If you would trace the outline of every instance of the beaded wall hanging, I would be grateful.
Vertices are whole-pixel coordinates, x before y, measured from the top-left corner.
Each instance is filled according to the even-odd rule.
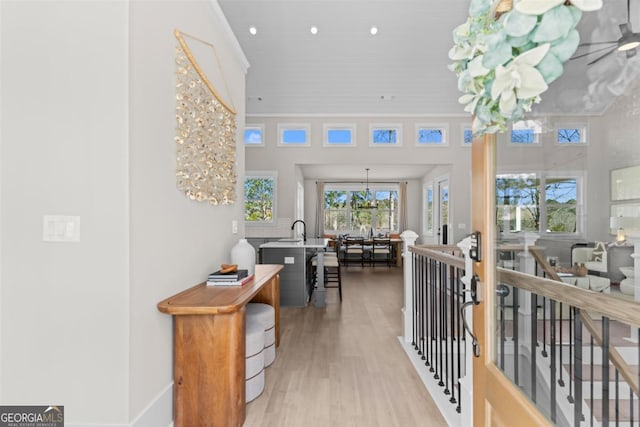
[[[177,168],[176,173],[178,190],[184,191],[191,200],[206,201],[215,205],[233,204],[236,198],[236,175],[235,166],[236,144],[236,110],[222,98],[195,59],[189,44],[199,44],[212,51],[224,83],[226,91],[230,94],[213,45],[175,29],[174,33],[179,43],[176,52],[177,79],[176,86],[176,120]],[[190,39],[188,44],[184,38]]]

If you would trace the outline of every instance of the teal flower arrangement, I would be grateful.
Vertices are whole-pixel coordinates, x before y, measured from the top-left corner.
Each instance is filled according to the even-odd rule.
[[[464,110],[474,115],[472,130],[474,136],[505,131],[507,122],[521,119],[531,109],[533,104],[540,102],[540,95],[548,89],[548,85],[563,73],[563,65],[573,54],[577,48],[580,40],[576,27],[580,20],[583,12],[598,10],[602,7],[602,0],[512,0],[475,0],[471,0],[468,20],[453,31],[454,46],[449,53],[449,58],[455,62],[448,67],[458,75],[458,89],[465,94],[458,99],[460,103],[465,105]]]

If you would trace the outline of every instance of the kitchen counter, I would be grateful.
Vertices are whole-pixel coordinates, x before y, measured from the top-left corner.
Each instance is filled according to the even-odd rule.
[[[277,241],[270,242],[261,244],[260,247],[261,249],[266,248],[323,248],[327,247],[329,239],[325,238],[312,238],[305,241],[301,239],[281,239]]]
[[[312,294],[315,307],[325,307],[325,299],[323,255],[329,239],[321,238],[319,239],[308,239],[304,241],[300,239],[282,239],[261,244],[260,249],[262,262],[268,264],[283,264],[284,268],[280,275],[280,306],[305,307],[309,301]],[[315,291],[311,288],[311,277],[313,273],[308,262],[316,253],[318,257],[317,268],[318,277],[317,281],[318,285]]]

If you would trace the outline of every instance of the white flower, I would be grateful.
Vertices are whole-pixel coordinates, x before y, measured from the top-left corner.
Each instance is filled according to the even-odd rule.
[[[503,115],[508,116],[512,114],[516,108],[518,99],[527,99],[536,97],[548,89],[548,87],[542,75],[535,67],[544,57],[551,46],[547,43],[525,52],[518,56],[506,66],[499,65],[495,71],[495,78],[491,91],[491,96],[494,101],[500,98],[499,105],[500,110]]]
[[[524,14],[533,15],[541,15],[545,13],[549,10],[557,6],[565,3],[565,0],[520,0],[514,6],[517,11]],[[592,11],[600,9],[603,4],[602,0],[571,0],[572,5],[583,11]]]

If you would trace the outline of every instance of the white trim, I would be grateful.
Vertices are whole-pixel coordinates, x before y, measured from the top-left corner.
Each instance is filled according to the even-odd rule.
[[[283,112],[281,113],[247,113],[245,117],[276,118],[280,117],[285,118],[324,118],[328,117],[345,118],[431,118],[441,119],[454,118],[469,118],[469,113],[449,113],[445,114],[439,113],[425,113],[421,114],[413,113],[360,113],[356,114],[350,113],[337,113],[333,112],[317,113],[293,113]],[[588,113],[584,114],[572,113],[563,113],[561,114],[565,117],[601,117],[602,113]]]
[[[65,422],[65,426],[70,427],[144,427],[173,426],[173,382],[164,387],[156,397],[150,401],[148,405],[130,423],[118,424],[109,424],[90,422],[92,423],[71,423]]]
[[[250,66],[249,62],[241,47],[241,46],[229,24],[227,19],[219,5],[217,0],[208,0],[214,14],[220,21],[224,35],[231,46],[234,53],[244,69],[244,73],[247,74],[247,71]]]
[[[357,146],[357,125],[354,123],[343,123],[339,124],[333,123],[324,123],[323,126],[323,147],[338,148],[351,148]],[[347,130],[351,132],[351,143],[335,144],[337,143],[332,144],[328,142],[328,133],[332,130]]]
[[[294,147],[311,147],[311,127],[309,123],[277,123],[277,147],[285,147],[289,148]],[[306,139],[304,143],[284,143],[283,140],[284,132],[289,130],[296,131],[304,130],[306,134]]]
[[[386,148],[395,147],[401,147],[403,144],[402,128],[402,124],[396,123],[392,124],[378,123],[369,123],[369,133],[368,138],[370,147],[382,147]],[[382,143],[375,143],[373,140],[373,132],[377,130],[390,130],[396,132],[396,143],[390,143],[386,144]]]
[[[416,147],[449,147],[449,123],[415,123],[415,131],[414,135]],[[442,134],[442,143],[427,143],[419,141],[419,132],[424,129],[440,130]]]
[[[422,230],[423,236],[427,236],[431,237],[434,236],[434,209],[435,203],[434,190],[434,186],[432,181],[428,183],[423,183],[422,190],[423,203],[422,216]],[[431,231],[428,230],[427,225],[426,216],[428,208],[427,204],[428,200],[427,201],[426,192],[430,189],[431,191]]]

